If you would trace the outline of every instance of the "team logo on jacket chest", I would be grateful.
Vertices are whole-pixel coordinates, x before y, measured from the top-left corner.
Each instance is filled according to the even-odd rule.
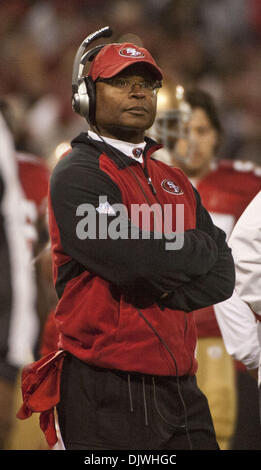
[[[184,194],[184,192],[182,188],[181,188],[176,184],[172,181],[167,179],[164,179],[161,184],[161,185],[166,192],[176,195],[180,195]]]

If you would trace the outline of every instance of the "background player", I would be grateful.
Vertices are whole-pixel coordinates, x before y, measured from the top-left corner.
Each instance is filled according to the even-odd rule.
[[[159,93],[159,111],[152,131],[156,138],[160,138],[165,145],[165,149],[158,152],[158,158],[162,159],[169,164],[180,167],[189,177],[194,186],[198,189],[205,206],[209,211],[215,224],[222,228],[229,237],[235,223],[247,205],[261,187],[261,180],[258,170],[253,163],[249,162],[217,159],[218,152],[223,136],[223,131],[216,105],[210,94],[198,89],[194,89],[185,93],[182,87],[177,87],[169,80]],[[237,385],[235,381],[233,360],[226,352],[214,312],[216,307],[209,307],[196,312],[195,317],[198,334],[197,355],[199,362],[198,381],[208,398],[219,443],[222,449],[230,448],[230,443],[235,431],[235,442],[231,444],[232,448],[260,447],[259,433],[253,430],[259,428],[256,386],[251,377],[246,372],[242,365],[237,364]],[[247,405],[249,401],[241,398],[241,394],[245,395],[246,391],[249,395],[252,390],[251,411]],[[238,413],[236,430],[235,427],[237,397],[238,399]],[[233,300],[238,305],[240,301],[235,294]],[[231,308],[231,301],[228,300],[227,308]],[[256,437],[252,438],[252,430]]]
[[[0,273],[1,282],[0,295],[0,448],[4,450],[6,443],[6,438],[11,429],[13,412],[13,401],[15,396],[16,380],[18,376],[19,368],[25,364],[33,358],[33,354],[35,323],[33,276],[31,262],[31,252],[26,237],[26,220],[23,202],[23,192],[18,175],[18,170],[13,140],[2,114],[0,114],[0,224],[0,250],[1,254]]]
[[[20,187],[22,195],[20,205],[25,218],[24,233],[30,256],[30,265],[31,281],[30,285],[32,317],[30,323],[30,333],[31,359],[39,359],[42,332],[48,314],[54,304],[54,294],[48,266],[50,257],[46,249],[49,238],[47,223],[47,192],[50,174],[49,169],[44,160],[31,152],[24,117],[24,110],[22,101],[6,96],[0,103],[0,107],[13,139],[13,155],[15,160]],[[34,418],[26,423],[25,426],[21,426],[21,422],[16,419],[16,412],[19,405],[21,396],[20,387],[20,374],[17,374],[14,395],[14,403],[12,409],[10,430],[5,429],[5,449],[41,449],[45,443],[42,435],[39,431],[39,427]]]

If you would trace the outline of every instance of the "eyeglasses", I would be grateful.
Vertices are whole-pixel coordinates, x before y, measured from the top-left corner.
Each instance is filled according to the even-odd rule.
[[[119,89],[125,89],[129,91],[133,89],[133,87],[137,85],[145,92],[156,94],[162,86],[162,82],[159,81],[145,80],[141,82],[138,82],[129,78],[123,78],[111,77],[113,78],[105,79],[100,78],[96,81],[98,82],[102,82],[108,84],[113,87]]]

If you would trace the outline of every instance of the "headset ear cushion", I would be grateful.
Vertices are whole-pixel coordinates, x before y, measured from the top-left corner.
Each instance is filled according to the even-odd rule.
[[[86,109],[85,117],[86,117],[91,124],[95,124],[96,104],[96,89],[95,84],[91,77],[87,76],[83,78],[86,87],[86,91],[89,99],[88,100],[88,110]]]

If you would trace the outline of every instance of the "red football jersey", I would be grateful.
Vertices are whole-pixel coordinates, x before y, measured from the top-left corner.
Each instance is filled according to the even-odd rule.
[[[210,214],[214,223],[226,232],[228,238],[229,237],[235,224],[244,210],[257,193],[261,190],[261,168],[256,166],[251,162],[225,160],[221,160],[215,164],[215,166],[197,185],[203,204]],[[212,306],[195,311],[195,318],[199,337],[220,336],[221,335]]]
[[[17,152],[16,155],[18,163],[19,178],[24,192],[25,200],[23,203],[25,207],[24,208],[27,217],[26,234],[29,241],[33,243],[37,240],[38,236],[35,225],[39,215],[44,215],[47,210],[47,196],[50,173],[48,166],[43,159],[34,155],[21,152]]]
[[[49,168],[43,159],[34,155],[24,153],[20,152],[17,152],[17,156],[19,172],[20,179],[27,199],[34,202],[39,210],[41,205],[47,196],[48,186],[50,174]]]

